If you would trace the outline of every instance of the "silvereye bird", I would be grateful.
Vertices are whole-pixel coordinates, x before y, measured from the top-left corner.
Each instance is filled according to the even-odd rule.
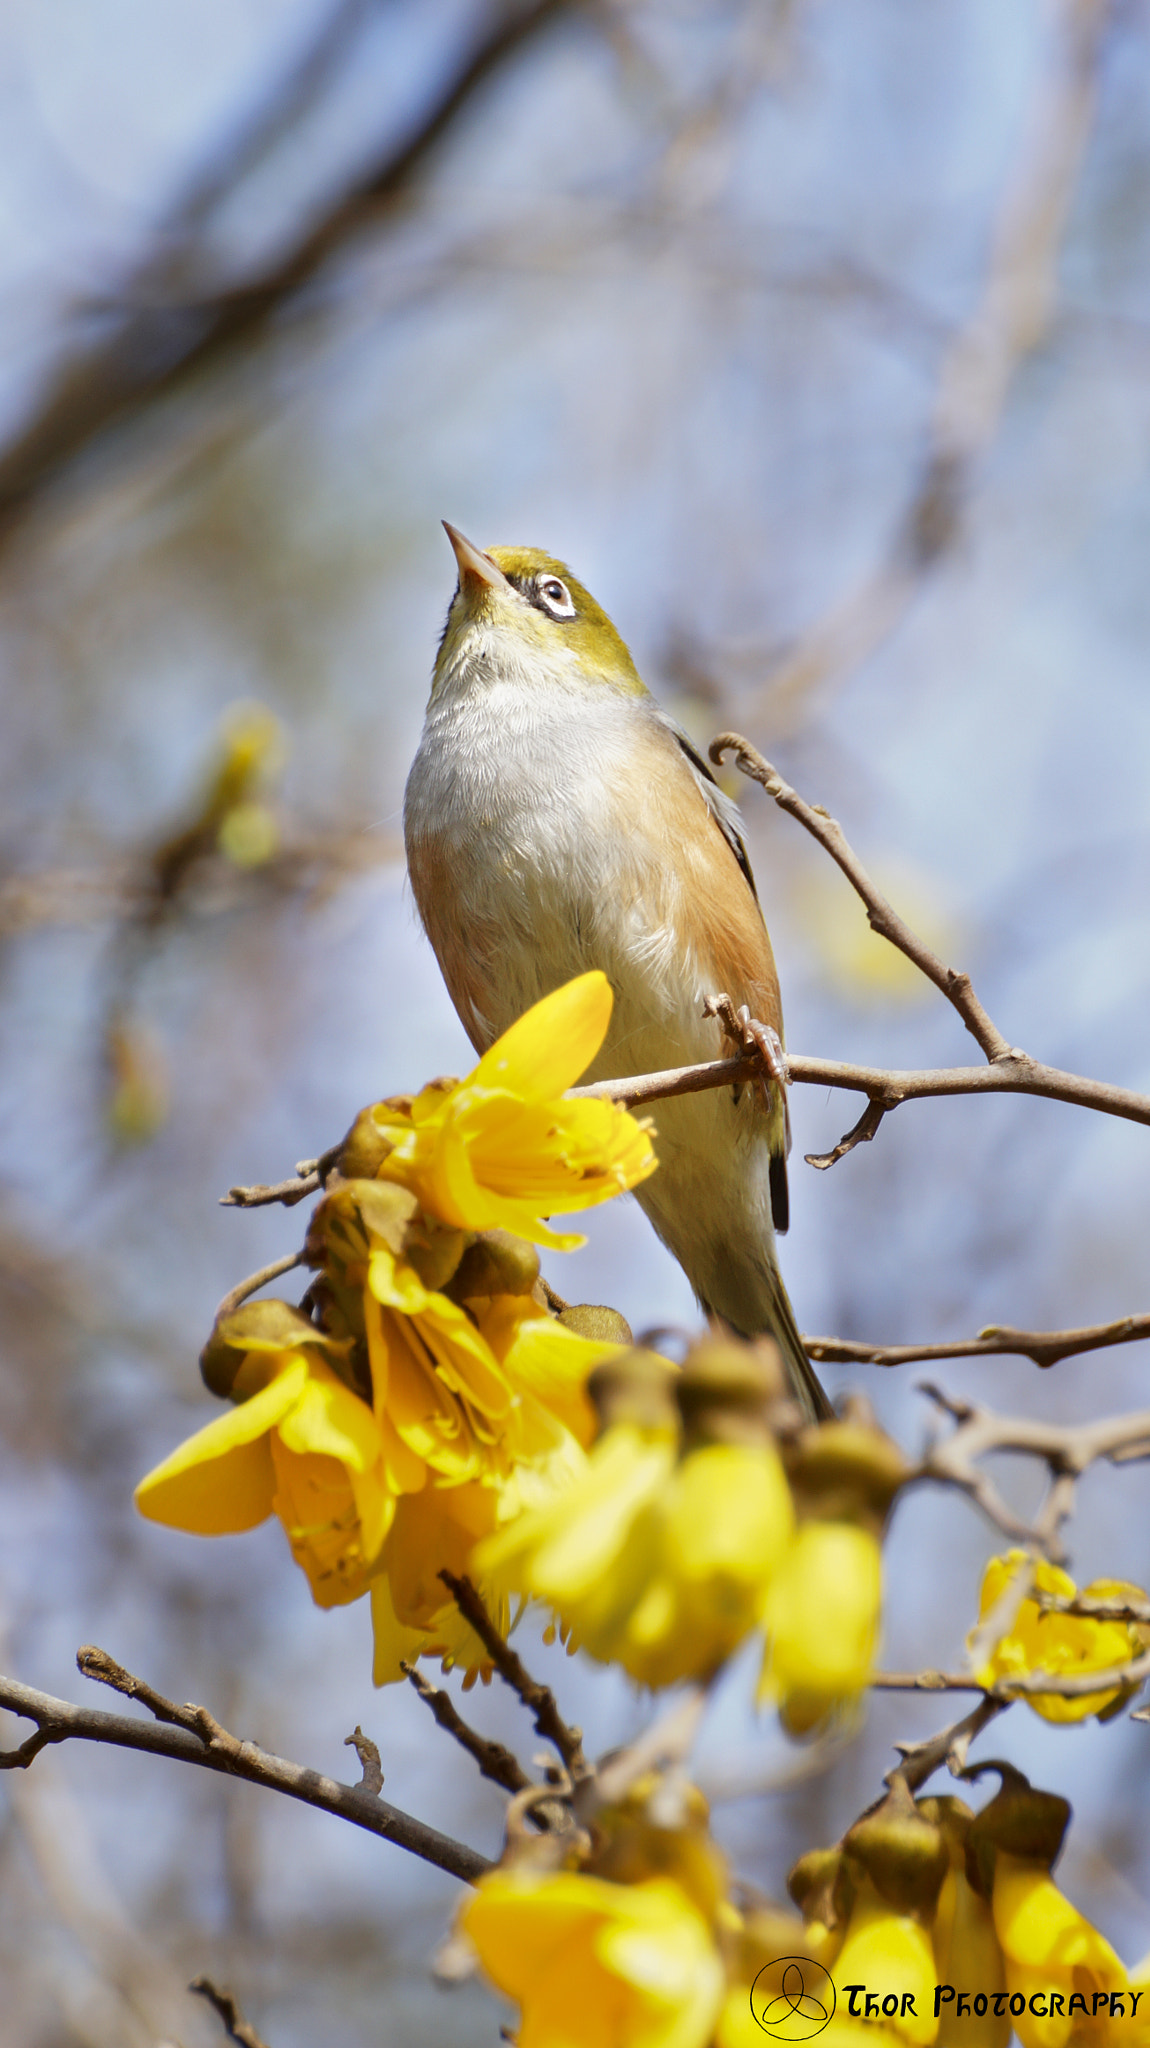
[[[605,971],[616,997],[608,1037],[587,1079],[616,1077],[718,1058],[731,1049],[705,999],[725,992],[757,1022],[759,1042],[781,1046],[782,1019],[776,970],[734,804],[720,790],[688,737],[650,695],[611,620],[563,563],[533,548],[479,550],[445,521],[460,573],[438,652],[425,724],[405,793],[405,845],[414,898],[464,1028],[480,1052],[543,995],[593,967]],[[659,1168],[634,1192],[656,1231],[683,1268],[703,1308],[746,1336],[769,1332],[781,1348],[793,1394],[812,1419],[831,1412],[807,1358],[777,1265],[774,1231],[786,1229],[786,1110],[778,1068],[775,1079],[661,1100],[652,1106]]]

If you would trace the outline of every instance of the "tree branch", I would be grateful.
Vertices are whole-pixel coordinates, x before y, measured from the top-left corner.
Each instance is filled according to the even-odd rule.
[[[1050,1332],[1027,1331],[1007,1326],[987,1325],[973,1338],[933,1344],[877,1345],[834,1337],[803,1336],[804,1347],[815,1363],[867,1363],[890,1368],[909,1363],[965,1357],[1012,1355],[1028,1356],[1038,1367],[1048,1368],[1068,1357],[1150,1337],[1150,1314],[1140,1313],[1102,1324]]]
[[[1060,1564],[1064,1555],[1059,1534],[1061,1525],[1072,1510],[1074,1483],[1093,1462],[1125,1463],[1150,1457],[1150,1410],[1073,1425],[1062,1425],[1037,1419],[998,1416],[988,1410],[951,1399],[930,1384],[922,1388],[957,1424],[950,1436],[931,1445],[913,1477],[949,1485],[966,1493],[1009,1539],[1028,1545]],[[1013,1513],[975,1461],[991,1452],[1015,1451],[1044,1459],[1051,1473],[1051,1489],[1033,1526],[1028,1526]]]
[[[513,1794],[528,1789],[533,1782],[511,1751],[499,1742],[482,1736],[463,1720],[447,1692],[433,1686],[414,1665],[404,1664],[402,1668],[413,1687],[432,1713],[435,1720],[476,1762],[481,1775]]]
[[[36,1733],[16,1750],[0,1753],[0,1769],[26,1768],[44,1746],[75,1738],[158,1755],[230,1775],[299,1800],[390,1841],[465,1882],[473,1882],[491,1867],[488,1858],[371,1794],[274,1755],[223,1730],[206,1709],[194,1705],[178,1706],[115,1664],[103,1651],[87,1650],[83,1667],[87,1673],[144,1702],[164,1725],[79,1707],[0,1675],[0,1706],[37,1723]]]
[[[36,414],[0,454],[0,540],[29,502],[110,424],[176,387],[232,346],[255,338],[283,306],[310,283],[334,254],[399,199],[482,86],[529,41],[565,9],[570,0],[531,0],[516,11],[496,13],[485,33],[411,133],[401,143],[390,145],[352,186],[280,256],[214,297],[155,302],[156,259],[145,260],[123,290],[120,316],[93,346],[76,350],[59,368]],[[132,304],[133,291],[146,294]]]
[[[501,1676],[533,1715],[536,1731],[554,1746],[563,1762],[574,1787],[593,1774],[582,1750],[581,1730],[566,1723],[562,1717],[551,1689],[533,1679],[514,1650],[510,1647],[488,1614],[481,1596],[469,1578],[457,1576],[445,1569],[437,1575],[449,1589],[461,1613],[484,1644]]]
[[[989,261],[981,291],[943,356],[928,446],[901,516],[882,555],[868,574],[807,632],[761,686],[754,704],[755,716],[776,732],[813,689],[849,674],[878,649],[900,625],[928,575],[951,550],[961,531],[965,503],[978,462],[995,439],[1015,374],[1047,334],[1056,297],[1061,242],[1093,123],[1104,36],[1113,14],[1111,0],[1062,0],[1057,12],[1054,65],[1038,79],[1027,133],[992,226]]]
[[[229,1992],[218,1989],[207,1977],[196,1977],[188,1986],[189,1991],[203,1997],[212,2007],[223,2024],[227,2038],[241,2048],[267,2048],[267,2044],[245,2018],[237,2002]]]

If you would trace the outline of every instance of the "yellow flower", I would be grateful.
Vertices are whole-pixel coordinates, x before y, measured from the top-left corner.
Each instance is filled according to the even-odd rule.
[[[868,2017],[866,1993],[874,2000],[869,2016],[876,2019],[886,1999],[885,2025],[895,2037],[924,2048],[935,2041],[940,2025],[934,2011],[935,1961],[929,1933],[919,1920],[888,1905],[868,1878],[859,1876],[843,1943],[834,1966],[836,1990],[845,2009],[840,2018]]]
[[[999,1847],[995,1855],[992,1906],[995,1928],[1005,1961],[1007,1987],[1012,1997],[1012,2020],[1024,2048],[1059,2048],[1089,2040],[1135,2040],[1145,2025],[1145,2015],[1131,2015],[1132,1995],[1126,1971],[1112,1947],[1055,1886],[1047,1862],[1018,1857]],[[1110,1993],[1123,1995],[1110,2016]],[[1116,2023],[1134,2018],[1134,2026],[1127,2031]]]
[[[465,1668],[464,1690],[469,1689],[477,1676],[490,1677],[489,1654],[465,1621],[439,1574],[442,1570],[472,1578],[494,1623],[506,1637],[511,1622],[509,1604],[499,1585],[473,1566],[471,1552],[477,1541],[571,1481],[583,1467],[583,1453],[568,1435],[550,1459],[536,1465],[520,1465],[499,1489],[479,1482],[452,1487],[434,1484],[400,1498],[370,1586],[374,1647],[373,1681],[378,1687],[403,1678],[402,1666],[425,1654],[441,1659],[446,1669],[458,1664]]]
[[[767,1586],[760,1613],[768,1635],[758,1696],[777,1699],[784,1723],[792,1732],[805,1733],[837,1709],[852,1705],[868,1681],[877,1645],[881,1605],[881,1548],[875,1533],[854,1523],[813,1520],[802,1523]]]
[[[942,1998],[937,2048],[1007,2048],[1011,2035],[1011,2020],[1004,2009],[996,2012],[995,1997],[1006,1989],[1004,1966],[989,1901],[969,1883],[965,1846],[971,1817],[964,1803],[950,1796],[918,1801],[919,1809],[938,1824],[948,1853],[948,1868],[940,1892],[931,1929],[938,1985],[951,1994]],[[958,2012],[958,1997],[962,1991],[985,1995],[984,2010]]]
[[[538,1002],[491,1047],[465,1081],[432,1084],[414,1098],[380,1103],[370,1112],[379,1136],[389,1148],[378,1172],[412,1190],[426,1209],[449,1224],[474,1231],[504,1227],[536,1243],[569,1250],[585,1241],[577,1235],[552,1233],[539,1218],[599,1204],[645,1179],[657,1165],[646,1126],[611,1102],[591,1099],[568,1101],[562,1098],[600,1049],[609,1021],[614,997],[604,974],[597,971],[579,977]]]
[[[1112,1669],[1139,1656],[1143,1641],[1134,1624],[1044,1610],[1033,1597],[1023,1599],[1012,1625],[974,1675],[980,1684],[990,1687],[1000,1680],[1037,1671],[1060,1675]],[[981,1589],[980,1620],[990,1612],[1018,1571],[1034,1563],[1034,1591],[1073,1599],[1078,1589],[1067,1573],[1041,1559],[1036,1562],[1018,1549],[988,1562]],[[1128,1695],[1128,1689],[1116,1687],[1070,1698],[1053,1694],[1024,1694],[1027,1703],[1045,1719],[1055,1722],[1073,1722],[1117,1708]],[[1097,1580],[1084,1590],[1089,1599],[1146,1599],[1138,1588],[1112,1580]]]
[[[626,1423],[609,1428],[593,1447],[582,1474],[545,1506],[523,1515],[477,1548],[475,1566],[508,1590],[536,1596],[557,1610],[574,1641],[600,1661],[616,1661],[639,1682],[653,1687],[711,1675],[756,1624],[762,1584],[786,1546],[793,1520],[790,1495],[773,1446],[704,1445],[678,1461],[675,1433]]]
[[[292,1349],[251,1351],[240,1371],[266,1381],[240,1405],[197,1432],[141,1481],[134,1494],[139,1511],[153,1520],[198,1534],[239,1533],[276,1514],[284,1526],[295,1558],[308,1577],[316,1603],[328,1607],[358,1598],[365,1590],[394,1515],[395,1499],[387,1480],[380,1432],[370,1406],[344,1384],[322,1354],[319,1342]]]
[[[477,1951],[487,1976],[521,2008],[518,2048],[676,2048],[708,2048],[725,1993],[724,1969],[708,1924],[678,1884],[663,1876],[625,1885],[578,1873],[542,1875],[506,1870],[484,1877],[463,1909],[460,1924]]]
[[[589,1370],[624,1347],[584,1339],[559,1323],[529,1296],[497,1296],[464,1305],[425,1285],[412,1265],[396,1256],[383,1240],[369,1238],[366,1281],[362,1304],[376,1411],[393,1454],[396,1490],[414,1490],[424,1465],[454,1484],[485,1475],[506,1477],[516,1461],[546,1456],[556,1448],[567,1430],[586,1442],[594,1423],[583,1389]]]

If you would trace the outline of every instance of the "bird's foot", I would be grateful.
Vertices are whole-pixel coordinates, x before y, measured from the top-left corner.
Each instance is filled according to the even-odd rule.
[[[766,1106],[771,1107],[770,1083],[774,1083],[783,1106],[787,1154],[791,1148],[790,1120],[786,1093],[789,1077],[783,1045],[776,1030],[753,1017],[745,1003],[736,1010],[729,996],[722,995],[704,997],[703,1014],[717,1018],[725,1036],[738,1053],[754,1053],[758,1055],[762,1069],[758,1082]]]

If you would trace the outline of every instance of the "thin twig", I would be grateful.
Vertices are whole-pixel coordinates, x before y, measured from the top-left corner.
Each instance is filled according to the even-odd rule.
[[[446,1692],[433,1686],[414,1665],[404,1663],[402,1667],[415,1690],[431,1711],[437,1724],[446,1730],[475,1761],[481,1774],[507,1791],[515,1793],[528,1789],[533,1783],[512,1752],[500,1743],[479,1734],[464,1721]]]
[[[90,348],[77,347],[61,366],[34,416],[0,452],[0,537],[41,489],[52,480],[108,425],[168,392],[238,343],[252,341],[313,281],[329,260],[397,204],[482,87],[522,48],[564,10],[568,0],[533,0],[516,11],[494,10],[474,48],[454,70],[430,107],[404,140],[389,145],[319,218],[310,220],[287,249],[215,295],[155,301],[154,259],[140,266],[146,289],[134,299],[132,278],[120,296],[120,318],[103,320],[100,337]]]
[[[0,1706],[36,1723],[36,1733],[16,1750],[0,1753],[0,1769],[26,1768],[44,1746],[72,1739],[91,1741],[158,1755],[227,1774],[292,1797],[382,1837],[464,1881],[473,1882],[492,1866],[484,1856],[371,1794],[274,1755],[227,1733],[204,1708],[171,1702],[98,1651],[88,1651],[88,1669],[149,1707],[164,1725],[76,1706],[0,1675]]]
[[[1014,1049],[990,1066],[908,1070],[895,1070],[787,1053],[787,1079],[792,1083],[831,1087],[864,1094],[885,1114],[910,1100],[978,1094],[1007,1093],[1042,1096],[1150,1125],[1150,1096],[1049,1067]],[[762,1073],[758,1055],[700,1063],[650,1074],[600,1081],[568,1090],[569,1097],[609,1099],[630,1107],[673,1096],[744,1083]],[[865,1116],[832,1155],[811,1155],[809,1163],[819,1166],[830,1163],[873,1134]]]
[[[757,783],[830,854],[863,902],[871,928],[902,952],[950,1001],[990,1062],[1012,1054],[1012,1050],[975,995],[968,976],[949,967],[908,926],[874,884],[837,823],[822,808],[809,806],[750,742],[738,734],[729,732],[718,735],[709,746],[710,760],[721,766],[726,752],[734,752],[739,770]]]
[[[336,1164],[343,1148],[342,1139],[314,1159],[298,1162],[294,1175],[276,1184],[256,1184],[249,1186],[234,1185],[220,1201],[220,1205],[246,1208],[277,1203],[290,1207],[319,1190]]]
[[[274,1280],[303,1264],[304,1256],[302,1251],[282,1256],[240,1282],[223,1297],[217,1308],[215,1318],[216,1322],[235,1311],[244,1301]]]
[[[358,1723],[352,1734],[346,1737],[344,1746],[354,1748],[361,1767],[361,1777],[359,1789],[377,1796],[383,1787],[384,1779],[379,1749],[372,1739],[364,1735]]]
[[[450,1591],[461,1613],[483,1643],[501,1676],[533,1714],[536,1731],[553,1745],[563,1760],[573,1785],[577,1785],[592,1773],[582,1749],[581,1730],[568,1725],[561,1717],[552,1690],[532,1678],[491,1619],[480,1595],[471,1580],[441,1569],[439,1576]]]
[[[914,1673],[886,1672],[872,1672],[867,1681],[868,1686],[881,1690],[931,1692],[973,1692],[986,1693],[989,1689],[981,1685],[968,1674],[943,1673],[933,1669],[927,1669]]]
[[[1043,1369],[1074,1355],[1150,1337],[1150,1314],[1140,1313],[1102,1324],[1050,1332],[1027,1331],[1003,1325],[986,1325],[975,1338],[933,1344],[884,1346],[832,1337],[803,1337],[804,1348],[815,1363],[865,1363],[892,1368],[907,1363],[982,1356],[1013,1355],[1026,1356]]]
[[[1150,1600],[1133,1598],[1127,1596],[1105,1597],[1093,1597],[1086,1592],[1067,1597],[1036,1589],[1034,1597],[1039,1607],[1046,1612],[1104,1620],[1133,1623],[1145,1626],[1150,1625]]]
[[[1073,1483],[1096,1461],[1124,1463],[1150,1457],[1150,1410],[1073,1425],[1063,1425],[1032,1418],[1003,1417],[971,1404],[957,1401],[925,1382],[922,1389],[957,1423],[953,1433],[931,1445],[913,1477],[939,1482],[967,1493],[999,1529],[1011,1539],[1036,1548],[1057,1564],[1063,1559],[1059,1530],[1071,1507]],[[1050,1494],[1033,1527],[1016,1517],[975,1462],[991,1452],[1017,1452],[1045,1459],[1053,1478]]]
[[[236,2000],[228,1991],[218,1989],[208,1978],[201,1976],[192,1980],[188,1987],[189,1991],[203,1997],[213,2007],[223,2024],[226,2036],[240,2048],[267,2048],[267,2044],[245,2018]]]
[[[1101,53],[1113,10],[1111,0],[1060,0],[1053,43],[1054,61],[1038,78],[1021,149],[1005,188],[989,240],[990,256],[981,290],[942,358],[929,442],[903,512],[875,566],[814,625],[768,677],[754,703],[755,718],[777,732],[813,689],[849,675],[897,630],[927,576],[951,552],[961,532],[965,502],[981,459],[998,431],[1014,376],[1047,334],[1056,300],[1062,239],[1094,118]]]
[[[971,1712],[949,1727],[923,1742],[893,1744],[903,1758],[897,1774],[903,1778],[911,1792],[916,1792],[944,1763],[956,1776],[965,1766],[970,1745],[988,1724],[1008,1708],[1010,1702],[987,1694],[976,1705]],[[890,1773],[886,1782],[895,1775]]]

